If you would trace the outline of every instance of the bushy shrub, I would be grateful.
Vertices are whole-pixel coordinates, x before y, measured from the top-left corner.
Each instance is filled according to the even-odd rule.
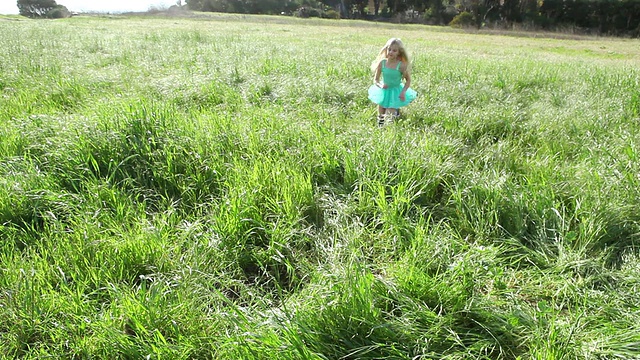
[[[472,27],[474,24],[474,20],[473,16],[470,12],[464,11],[454,17],[449,24],[449,26],[459,28],[468,27]]]
[[[334,10],[329,10],[325,12],[322,15],[323,18],[332,19],[340,19],[341,17],[340,13]]]
[[[54,8],[47,12],[46,17],[51,19],[55,19],[66,18],[70,17],[71,15],[70,11],[64,6],[62,5],[56,5]]]
[[[321,17],[322,15],[322,11],[318,9],[314,8],[308,8],[308,10],[307,12],[309,17]]]

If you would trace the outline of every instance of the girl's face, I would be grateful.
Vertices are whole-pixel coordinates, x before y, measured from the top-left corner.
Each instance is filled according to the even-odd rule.
[[[399,53],[400,53],[399,46],[395,44],[393,44],[389,46],[387,50],[387,59],[394,60],[398,59]]]

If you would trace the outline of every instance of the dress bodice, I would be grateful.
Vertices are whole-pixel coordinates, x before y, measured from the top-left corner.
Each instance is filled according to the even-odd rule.
[[[389,87],[395,87],[400,85],[402,80],[402,74],[400,70],[401,62],[399,62],[395,68],[389,68],[386,66],[387,62],[386,59],[381,62],[383,80],[385,84]]]

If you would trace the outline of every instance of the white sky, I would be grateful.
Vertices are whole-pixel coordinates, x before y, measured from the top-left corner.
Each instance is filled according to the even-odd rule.
[[[166,8],[177,3],[177,0],[56,0],[57,4],[66,6],[71,11],[83,12],[84,11],[105,12],[109,12],[113,13],[117,12],[138,11],[146,11],[153,6],[159,8]],[[0,0],[0,14],[18,14],[17,0]],[[182,1],[183,5],[186,2]]]

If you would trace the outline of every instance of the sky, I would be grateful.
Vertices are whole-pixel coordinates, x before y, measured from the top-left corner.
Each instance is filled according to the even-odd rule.
[[[147,11],[150,7],[163,8],[167,8],[177,3],[177,0],[56,0],[57,4],[66,6],[70,11],[79,12],[107,12],[112,13],[134,11]],[[0,0],[0,14],[18,14],[17,0]]]

